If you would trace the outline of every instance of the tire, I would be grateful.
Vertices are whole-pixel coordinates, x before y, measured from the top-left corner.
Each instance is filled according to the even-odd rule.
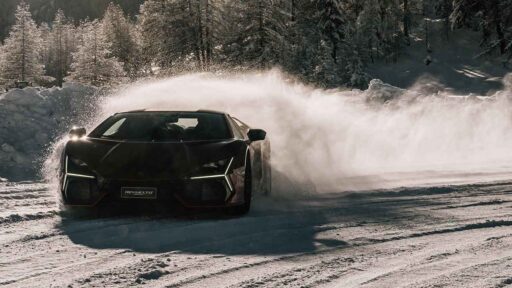
[[[241,206],[231,207],[227,210],[229,214],[237,216],[241,216],[247,214],[250,210],[252,200],[253,182],[251,168],[250,159],[247,159],[248,166],[247,164],[245,172],[244,189],[244,202]]]
[[[270,159],[265,159],[262,164],[263,165],[262,190],[264,196],[269,196],[271,195],[272,187],[272,170],[271,166]]]

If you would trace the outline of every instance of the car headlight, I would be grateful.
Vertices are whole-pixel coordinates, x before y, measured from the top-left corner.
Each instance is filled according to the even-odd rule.
[[[197,174],[204,175],[216,175],[220,174],[221,175],[225,174],[229,164],[232,160],[234,158],[226,158],[228,159],[224,159],[203,164],[198,168]]]
[[[190,178],[191,180],[210,179],[223,179],[229,188],[230,191],[233,191],[233,185],[230,180],[228,174],[230,171],[232,163],[233,163],[234,157],[229,158],[221,160],[207,163],[202,165],[198,171],[196,171],[197,175]],[[226,194],[226,199],[230,195]]]
[[[227,163],[228,163],[228,159],[224,159],[222,160],[221,160],[204,164],[203,166],[202,164],[202,168],[209,169],[214,169],[221,170],[226,167]]]
[[[85,162],[77,158],[68,156],[67,159],[67,172],[70,173],[84,174],[88,175],[92,175],[90,170]]]
[[[68,157],[69,160],[74,164],[80,167],[87,167],[87,164],[81,160],[76,158]]]

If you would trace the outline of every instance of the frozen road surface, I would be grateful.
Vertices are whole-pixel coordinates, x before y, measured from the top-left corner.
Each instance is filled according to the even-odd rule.
[[[254,209],[246,217],[230,218],[215,216],[200,217],[124,216],[90,218],[61,216],[52,193],[45,183],[0,183],[0,286],[11,287],[125,287],[136,286],[159,287],[503,287],[512,284],[512,183],[498,183],[347,193],[336,193],[300,199],[256,199]]]

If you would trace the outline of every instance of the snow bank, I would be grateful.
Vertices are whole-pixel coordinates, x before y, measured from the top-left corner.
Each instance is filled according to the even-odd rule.
[[[63,88],[57,88],[45,89],[30,87],[23,89],[14,89],[0,95],[0,164],[0,176],[14,180],[35,178],[42,162],[44,152],[55,139],[72,126],[83,124],[89,118],[89,114],[83,111],[92,111],[96,102],[97,89],[74,83],[66,83]]]
[[[370,81],[368,89],[366,91],[366,96],[369,101],[376,102],[387,102],[395,99],[403,95],[406,91],[406,90],[389,85],[378,79],[374,79]]]

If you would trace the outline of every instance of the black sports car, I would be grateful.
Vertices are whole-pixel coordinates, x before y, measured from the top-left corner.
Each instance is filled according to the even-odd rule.
[[[113,202],[153,201],[160,203],[178,203],[186,207],[222,207],[241,214],[249,211],[253,193],[258,192],[269,195],[271,188],[270,143],[266,137],[266,132],[260,129],[253,129],[239,120],[225,113],[201,110],[195,112],[175,111],[154,111],[139,110],[114,114],[99,125],[87,137],[85,128],[73,128],[70,132],[70,139],[66,144],[62,155],[60,173],[60,189],[64,205],[76,206],[94,206],[100,203]]]

